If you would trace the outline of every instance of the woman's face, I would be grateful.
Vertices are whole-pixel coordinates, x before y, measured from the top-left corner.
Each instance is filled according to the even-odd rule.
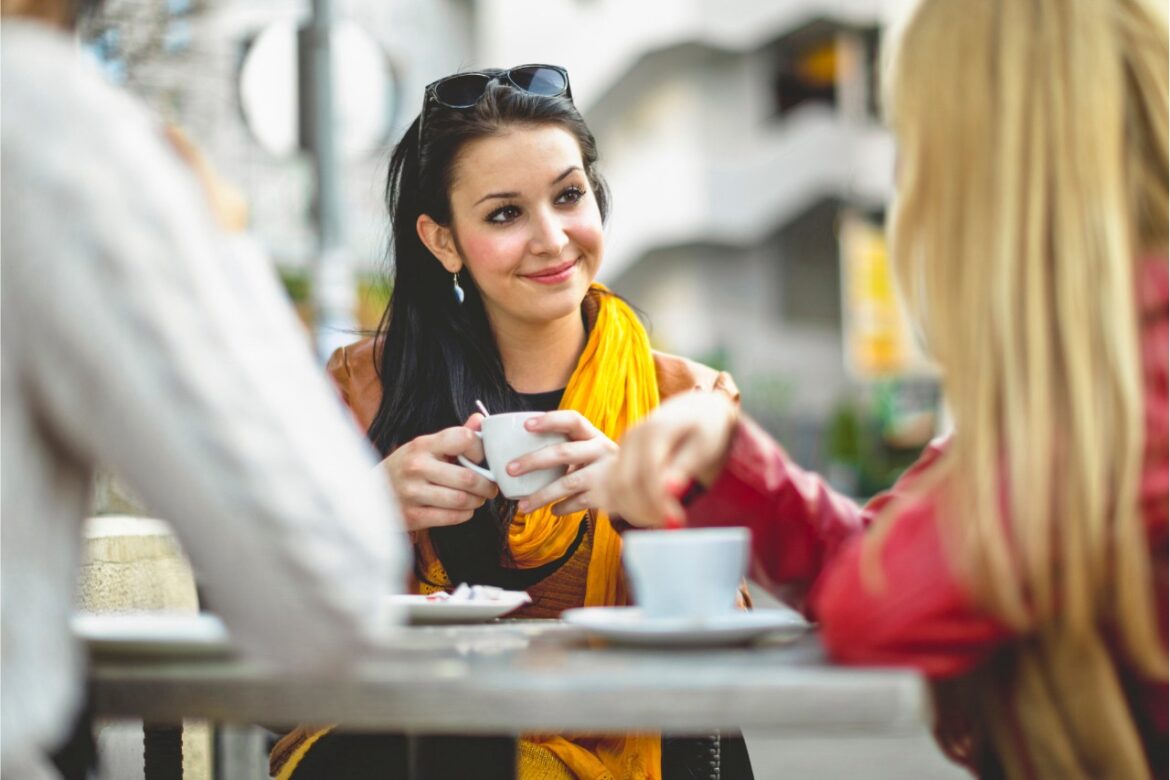
[[[498,328],[504,324],[532,326],[579,314],[579,307],[599,268],[603,253],[603,229],[598,205],[583,168],[581,153],[574,135],[557,125],[511,127],[499,134],[468,143],[456,157],[451,200],[453,238],[465,268],[479,287],[489,319]]]

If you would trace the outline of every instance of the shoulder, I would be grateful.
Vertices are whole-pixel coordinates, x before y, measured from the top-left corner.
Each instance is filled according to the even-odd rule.
[[[34,115],[15,116],[9,111],[35,107],[50,110],[66,102],[68,93],[78,80],[86,77],[86,70],[81,67],[75,50],[71,50],[66,36],[44,25],[17,19],[5,19],[1,35],[0,58],[3,89],[0,94],[5,110],[3,118],[5,130],[17,135],[19,128],[50,118]]]
[[[351,409],[362,428],[368,430],[381,402],[382,386],[378,375],[375,337],[366,337],[352,344],[341,347],[334,351],[325,367],[346,404]]]
[[[0,45],[2,122],[5,150],[19,151],[19,159],[33,159],[51,171],[69,173],[69,181],[84,181],[117,166],[130,165],[141,171],[154,162],[153,153],[163,147],[155,120],[140,102],[110,84],[93,62],[79,52],[72,39],[41,24],[6,19]]]
[[[327,363],[327,370],[334,381],[340,386],[347,386],[368,371],[374,371],[375,367],[374,354],[374,337],[366,337],[350,344],[337,348],[331,355]]]
[[[0,164],[5,172],[0,182],[4,203],[5,273],[29,265],[28,273],[51,276],[77,273],[81,268],[105,268],[104,278],[133,280],[139,290],[153,283],[191,285],[177,271],[201,272],[219,255],[208,213],[194,181],[164,139],[159,124],[138,100],[109,84],[95,66],[78,53],[73,41],[40,25],[5,20],[0,45]],[[61,231],[62,219],[67,219],[69,230]]]
[[[738,401],[740,397],[739,390],[730,374],[680,356],[654,351],[653,356],[659,388],[659,394],[664,399],[674,395],[692,390],[720,390],[727,393],[734,400]]]

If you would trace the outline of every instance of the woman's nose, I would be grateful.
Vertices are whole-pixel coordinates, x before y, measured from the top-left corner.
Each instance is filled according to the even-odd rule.
[[[569,242],[569,238],[559,215],[550,210],[543,210],[538,213],[533,223],[533,230],[530,240],[529,249],[532,254],[540,255],[559,256]]]

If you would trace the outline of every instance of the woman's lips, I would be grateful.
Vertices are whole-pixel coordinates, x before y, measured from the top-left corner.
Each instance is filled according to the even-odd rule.
[[[573,260],[533,274],[525,274],[523,277],[540,284],[552,285],[559,284],[569,279],[573,272],[578,260]]]

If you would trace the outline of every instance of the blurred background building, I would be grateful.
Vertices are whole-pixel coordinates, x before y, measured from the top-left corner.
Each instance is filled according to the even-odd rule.
[[[273,260],[310,326],[314,285],[346,286],[356,328],[373,328],[387,296],[386,231],[382,192],[390,145],[419,111],[425,84],[455,70],[551,61],[569,68],[575,98],[597,137],[614,200],[601,278],[644,312],[656,347],[731,370],[744,391],[745,404],[802,462],[829,473],[838,486],[857,494],[869,494],[891,480],[936,429],[937,384],[913,347],[890,283],[879,225],[893,189],[893,144],[880,122],[876,75],[880,34],[905,0],[351,0],[335,0],[334,62],[342,250],[330,256],[326,276],[313,272],[319,249],[313,219],[314,167],[297,145],[296,29],[312,13],[308,0],[110,0],[89,26],[85,37],[112,77],[145,97],[165,119],[183,128],[240,190],[249,206],[249,233]],[[318,338],[352,340],[345,328]]]

